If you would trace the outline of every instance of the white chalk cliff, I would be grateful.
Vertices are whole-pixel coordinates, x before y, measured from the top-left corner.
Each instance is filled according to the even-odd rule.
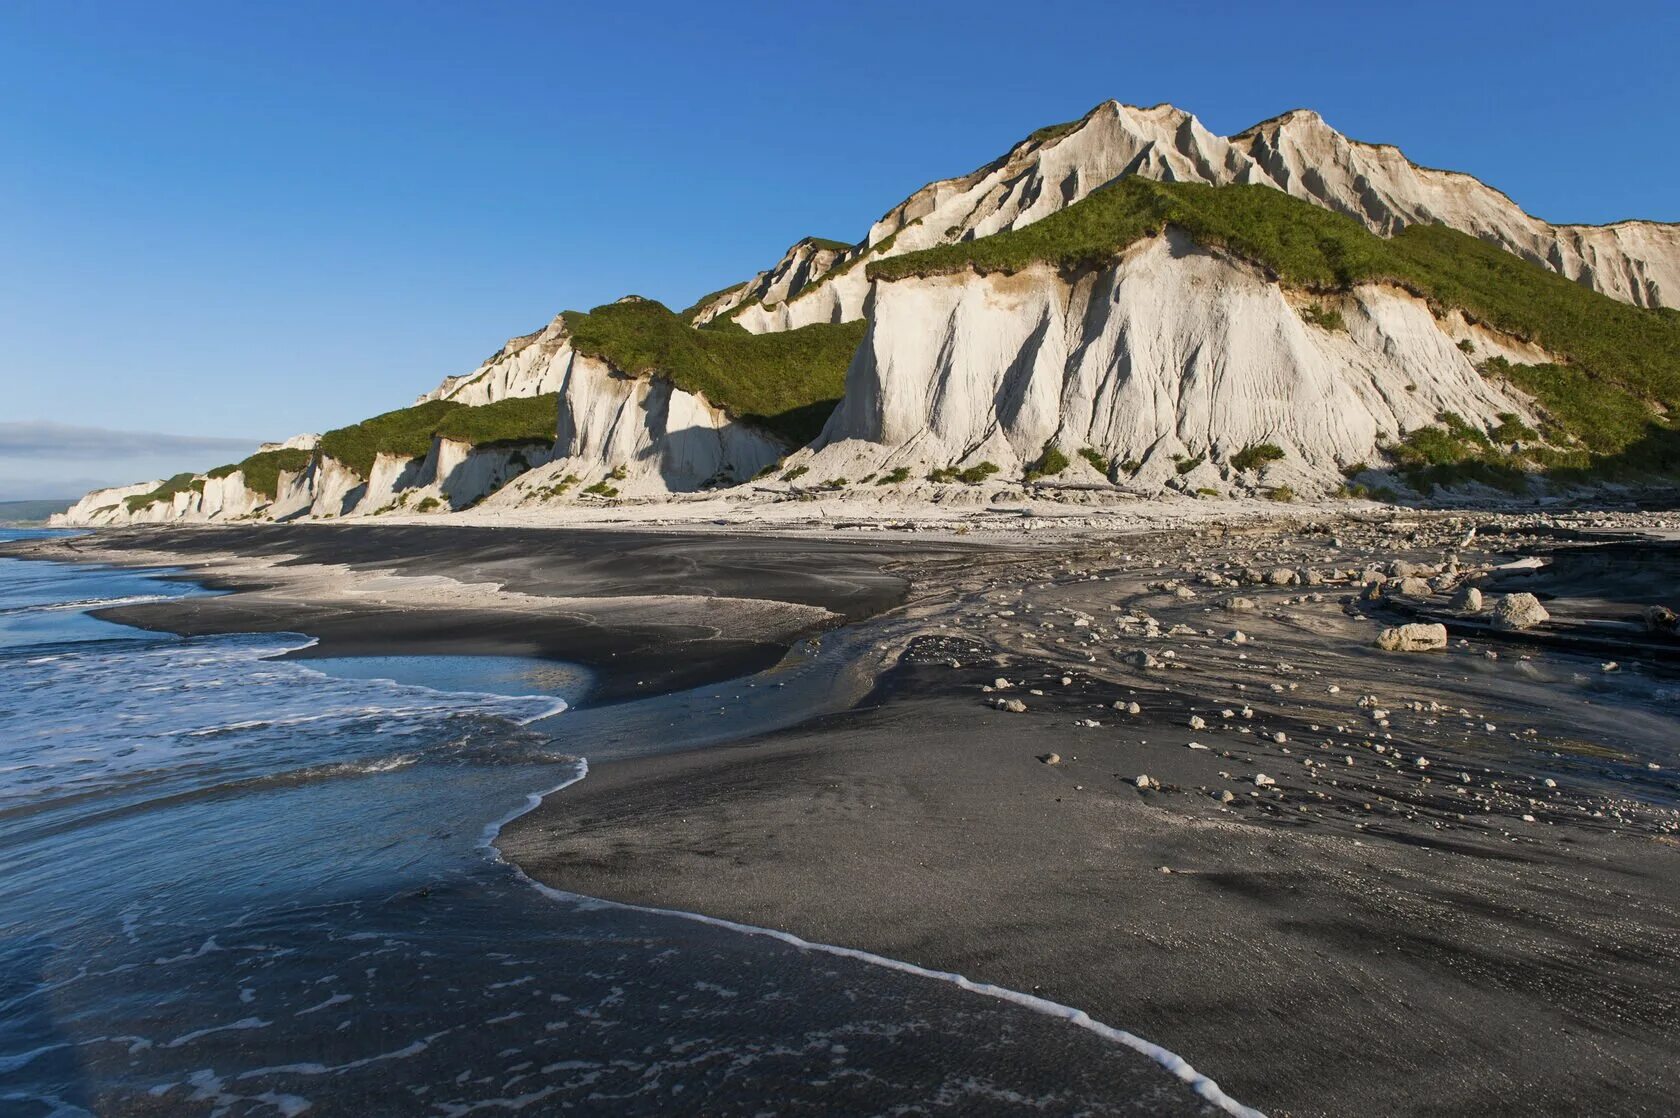
[[[1221,495],[1285,485],[1311,494],[1340,485],[1345,467],[1379,461],[1380,446],[1451,411],[1487,429],[1502,412],[1533,419],[1529,400],[1477,372],[1473,362],[1496,356],[1523,363],[1543,362],[1548,355],[1451,314],[1438,320],[1424,301],[1397,288],[1366,284],[1335,300],[1294,296],[1247,263],[1171,232],[1136,244],[1116,263],[1071,282],[1044,264],[1011,275],[966,273],[876,283],[866,338],[850,366],[843,400],[813,445],[786,460],[808,483],[833,478],[856,480],[905,468],[914,486],[933,468],[996,465],[999,481],[1017,478],[1053,442],[1073,461],[1058,482],[1113,482],[1139,492],[1212,488]],[[1285,456],[1259,471],[1238,472],[1230,460],[1247,447],[1276,445]],[[1305,321],[1300,310],[1308,304],[1341,312],[1345,327],[1329,329]],[[1087,448],[1115,465],[1103,476],[1078,454]]]
[[[1523,365],[1567,361],[1390,286],[1366,283],[1340,295],[1308,297],[1285,288],[1243,260],[1169,231],[1134,245],[1110,264],[1069,277],[1044,264],[1009,274],[954,274],[871,281],[869,262],[1024,228],[1129,175],[1166,182],[1263,186],[1353,218],[1385,237],[1420,222],[1447,225],[1636,307],[1680,307],[1680,225],[1627,221],[1605,226],[1549,225],[1469,175],[1415,166],[1395,147],[1350,141],[1309,111],[1290,112],[1225,138],[1173,106],[1138,108],[1107,101],[1076,122],[1042,130],[974,173],[929,184],[886,212],[854,247],[808,238],[793,245],[774,267],[706,301],[691,317],[695,324],[726,317],[755,335],[867,319],[867,332],[847,371],[844,396],[817,440],[785,459],[789,486],[852,478],[854,493],[920,491],[943,500],[984,488],[929,482],[930,471],[996,466],[998,482],[1013,483],[1052,444],[1072,459],[1055,483],[1139,492],[1331,491],[1351,466],[1382,461],[1384,447],[1451,412],[1488,431],[1506,414],[1540,426],[1532,400],[1474,367],[1492,356]],[[252,489],[240,471],[95,491],[53,521],[72,525],[338,517],[556,502],[649,499],[738,484],[783,459],[787,445],[653,371],[633,375],[578,347],[562,314],[538,331],[512,339],[480,366],[418,397],[475,406],[555,394],[554,444],[476,446],[437,437],[424,457],[377,456],[367,477],[321,453],[312,434],[263,448],[309,453],[306,466],[280,473],[274,496]],[[1237,469],[1234,457],[1264,443],[1283,453],[1256,469]],[[857,487],[881,477],[893,488]]]
[[[1093,191],[1128,174],[1172,182],[1266,185],[1361,221],[1373,232],[1388,236],[1414,223],[1440,223],[1492,243],[1595,290],[1635,305],[1680,307],[1680,225],[1628,220],[1604,226],[1553,225],[1529,215],[1507,196],[1467,174],[1415,166],[1395,146],[1354,142],[1331,128],[1317,113],[1297,109],[1227,138],[1210,133],[1191,114],[1167,104],[1142,109],[1109,101],[1071,125],[1042,130],[995,161],[969,174],[928,184],[883,215],[851,254],[837,254],[825,269],[807,255],[792,269],[799,245],[773,270],[721,296],[695,316],[698,322],[735,310],[733,319],[752,332],[787,330],[815,322],[849,321],[864,315],[867,261],[1024,227],[1085,198]]]

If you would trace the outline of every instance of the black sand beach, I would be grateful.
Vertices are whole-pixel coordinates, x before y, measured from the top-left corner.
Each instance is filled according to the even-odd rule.
[[[253,573],[226,577],[236,596],[124,609],[122,619],[179,631],[298,630],[322,637],[321,648],[523,648],[606,669],[599,702],[757,671],[801,635],[854,618],[855,648],[883,646],[894,665],[856,709],[745,741],[604,764],[502,832],[502,852],[544,883],[590,896],[705,913],[949,971],[1075,1006],[1178,1052],[1240,1100],[1274,1114],[1669,1114],[1680,1087],[1680,846],[1676,839],[1676,655],[1636,622],[1676,564],[1669,546],[1437,515],[982,548],[889,538],[829,540],[382,527],[103,533],[76,546],[157,556],[281,554],[506,584],[508,590],[579,597],[619,590],[800,601],[838,614],[821,625],[742,614],[705,636],[660,625],[657,610],[564,626],[531,611],[306,606]],[[1436,577],[1502,591],[1534,587],[1555,615],[1543,630],[1507,634],[1447,605],[1448,592],[1359,600],[1368,569],[1398,561],[1444,568]],[[1454,643],[1440,653],[1383,653],[1371,647],[1379,628],[1419,616],[1449,617]],[[1490,570],[1524,555],[1548,559],[1544,570]]]
[[[258,526],[104,531],[96,536],[13,545],[8,554],[124,563],[151,562],[183,567],[185,578],[236,594],[121,606],[95,615],[136,627],[189,635],[242,632],[302,632],[318,642],[296,656],[427,654],[531,655],[582,664],[596,675],[587,701],[593,705],[689,688],[769,668],[799,636],[873,614],[901,600],[909,583],[888,568],[932,555],[961,556],[964,548],[923,546],[895,540],[777,541],[724,536],[413,526]],[[343,586],[310,575],[320,565],[342,566],[365,577],[382,571],[407,579],[431,576],[482,586],[484,592],[468,596],[389,595],[366,583]],[[722,602],[694,616],[673,611],[672,595]],[[729,598],[764,604],[758,611]],[[516,607],[513,594],[535,599]]]

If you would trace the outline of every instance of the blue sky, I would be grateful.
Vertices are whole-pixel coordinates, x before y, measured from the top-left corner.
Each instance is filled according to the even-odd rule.
[[[0,498],[66,494],[86,482],[128,480],[137,463],[82,433],[50,459],[39,452],[44,422],[183,437],[156,441],[147,471],[206,467],[236,455],[204,438],[260,439],[331,427],[400,405],[566,307],[586,308],[633,291],[680,306],[772,263],[788,243],[807,233],[856,240],[880,213],[926,181],[972,170],[1039,125],[1077,117],[1102,99],[1182,105],[1222,134],[1303,105],[1355,138],[1396,143],[1418,162],[1473,172],[1551,221],[1680,220],[1680,147],[1670,142],[1680,95],[1680,5],[1509,3],[1431,5],[1014,3],[806,4],[100,3],[17,1],[0,12]]]

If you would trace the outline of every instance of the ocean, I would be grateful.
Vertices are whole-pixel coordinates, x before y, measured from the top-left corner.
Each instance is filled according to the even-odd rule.
[[[628,710],[611,738],[569,708],[587,694],[589,673],[567,664],[505,657],[276,658],[310,643],[306,635],[163,636],[89,617],[98,605],[207,592],[164,573],[0,559],[0,1115],[10,1118],[93,1115],[829,1114],[1192,1113],[1207,1103],[1161,1067],[1175,1058],[1051,1008],[766,934],[542,890],[495,854],[496,827],[587,774],[583,758],[659,749],[654,719]],[[698,693],[663,701],[706,709],[716,696]]]

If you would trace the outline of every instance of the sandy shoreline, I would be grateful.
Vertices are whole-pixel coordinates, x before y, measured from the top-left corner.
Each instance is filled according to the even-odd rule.
[[[1240,1100],[1274,1113],[1662,1114],[1680,1081],[1680,844],[1676,844],[1673,658],[1626,633],[1638,600],[1666,592],[1663,579],[1629,580],[1626,570],[1489,576],[1488,585],[1556,593],[1551,641],[1485,637],[1471,620],[1452,624],[1475,642],[1437,654],[1398,657],[1370,650],[1376,629],[1435,607],[1397,602],[1344,606],[1356,584],[1204,586],[1195,572],[1251,567],[1332,570],[1458,551],[1467,568],[1575,544],[1480,518],[1481,539],[1456,548],[1469,520],[1404,516],[1194,529],[1096,540],[1076,529],[1049,546],[862,528],[856,536],[513,531],[435,526],[265,528],[103,533],[74,541],[86,558],[177,564],[238,594],[127,610],[118,619],[181,631],[305,630],[333,651],[528,651],[597,666],[602,703],[739,677],[774,664],[795,639],[875,615],[839,634],[895,666],[854,710],[728,745],[752,720],[676,733],[708,748],[592,764],[589,777],[507,828],[500,849],[540,882],[592,896],[703,913],[958,973],[1075,1006],[1177,1052]],[[1626,671],[1597,674],[1599,654],[1572,653],[1567,635],[1610,625]],[[773,725],[795,722],[810,693],[761,699]],[[661,603],[710,596],[714,616],[663,618]],[[1379,729],[1365,694],[1391,710]],[[1256,603],[1236,613],[1218,604],[1236,595]]]
[[[891,569],[919,557],[962,556],[964,545],[809,539],[783,542],[771,550],[752,540],[653,533],[575,532],[381,524],[140,529],[15,543],[0,550],[18,557],[175,568],[193,582],[234,594],[105,608],[94,614],[126,625],[185,634],[300,631],[318,640],[299,657],[430,653],[527,655],[580,663],[595,675],[587,701],[596,704],[669,693],[768,669],[800,638],[879,611],[901,601],[909,584]]]
[[[1381,532],[1332,548],[1329,534],[1238,533],[1216,545],[1189,535],[1023,559],[950,586],[944,609],[924,603],[923,634],[860,710],[731,747],[607,764],[506,831],[501,849],[540,881],[593,896],[701,912],[920,963],[1077,1006],[1177,1051],[1237,1098],[1274,1113],[1662,1114],[1680,1081],[1680,847],[1675,844],[1672,663],[1656,653],[1601,695],[1583,657],[1504,640],[1418,657],[1372,651],[1377,627],[1410,615],[1397,604],[1374,617],[1340,603],[1350,586],[1240,588],[1258,607],[1235,617],[1213,604],[1233,592],[1195,586],[1188,601],[1160,588],[1192,566],[1292,563],[1358,566],[1374,556],[1436,558],[1460,527]],[[1466,562],[1499,562],[1553,545],[1526,535],[1464,549]],[[1157,616],[1161,637],[1117,636],[1109,607]],[[1180,666],[1134,671],[1118,655],[1149,647]],[[1377,731],[1364,694],[1405,709]],[[1585,613],[1628,613],[1629,602],[1576,602]],[[1024,700],[1024,715],[994,708],[1003,695]],[[1001,674],[1013,688],[985,693]]]

